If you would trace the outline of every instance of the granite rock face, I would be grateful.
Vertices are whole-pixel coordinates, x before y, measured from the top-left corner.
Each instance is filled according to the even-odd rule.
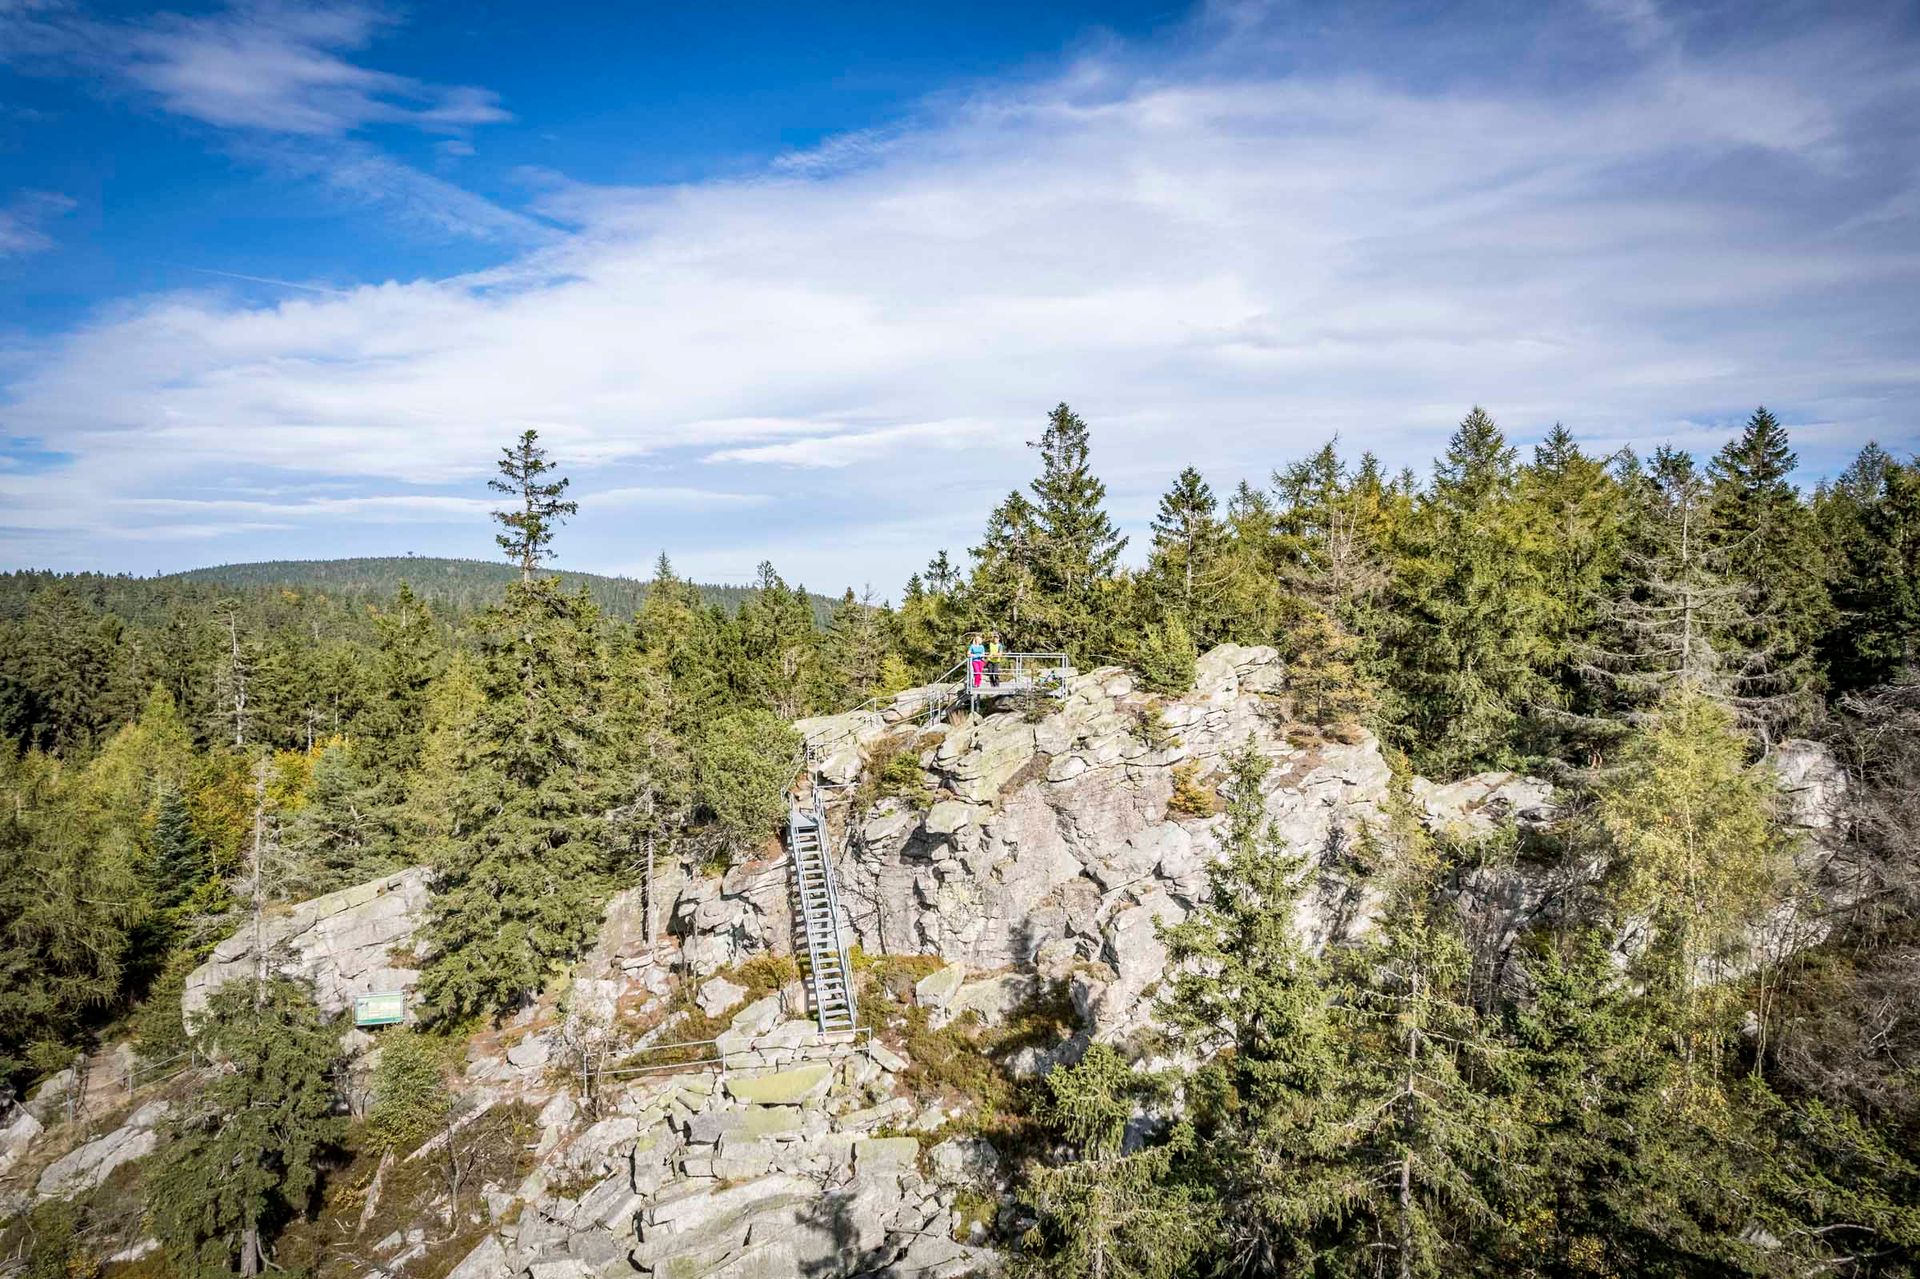
[[[154,1128],[170,1109],[166,1101],[155,1101],[137,1109],[116,1129],[76,1148],[48,1165],[42,1172],[37,1184],[37,1192],[40,1198],[70,1198],[97,1187],[118,1167],[150,1154],[156,1147],[159,1138]]]
[[[429,871],[416,867],[297,904],[288,913],[267,918],[262,939],[273,971],[312,983],[317,1005],[329,1015],[349,1011],[357,995],[414,988],[418,978],[417,963],[422,955],[419,933],[429,902]],[[252,929],[243,929],[219,944],[206,963],[188,975],[182,1009],[190,1025],[206,1006],[213,992],[230,980],[252,978],[256,958]]]
[[[503,1197],[494,1228],[451,1273],[465,1279],[582,1279],[635,1273],[680,1279],[738,1279],[801,1275],[984,1275],[998,1272],[997,1255],[963,1240],[957,1196],[998,1174],[997,1158],[984,1141],[947,1142],[923,1159],[919,1137],[874,1135],[875,1128],[916,1126],[916,1101],[898,1093],[897,1056],[883,1049],[822,1042],[807,1024],[782,1020],[756,1002],[736,1017],[736,1032],[755,1031],[743,1060],[773,1044],[784,1045],[779,1062],[720,1071],[697,1066],[628,1083],[602,1100],[601,1118],[586,1126],[573,1110],[545,1115],[542,1162],[515,1193]]]

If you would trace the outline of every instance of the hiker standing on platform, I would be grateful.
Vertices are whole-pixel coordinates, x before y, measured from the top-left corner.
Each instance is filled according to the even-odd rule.
[[[987,650],[979,633],[974,633],[971,637],[968,653],[972,685],[976,690],[981,685]]]
[[[986,648],[986,670],[989,680],[994,687],[999,687],[1002,667],[1003,650],[1000,632],[990,632]]]

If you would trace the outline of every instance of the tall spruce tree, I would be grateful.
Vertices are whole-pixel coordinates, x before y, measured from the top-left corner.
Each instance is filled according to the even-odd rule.
[[[1604,460],[1586,455],[1563,424],[1556,423],[1521,474],[1518,499],[1539,547],[1547,603],[1546,634],[1554,677],[1561,687],[1560,700],[1574,705],[1590,687],[1577,673],[1578,654],[1593,638],[1621,570],[1628,507]]]
[[[999,630],[1012,649],[1030,648],[1042,643],[1035,628],[1043,608],[1038,560],[1040,540],[1035,507],[1016,489],[990,513],[981,544],[970,550],[973,566],[965,594],[967,623],[976,629]],[[945,652],[943,667],[965,652],[960,635],[953,635]],[[926,581],[930,599],[938,600],[936,566],[930,566]]]
[[[727,695],[726,675],[718,661],[719,636],[715,618],[692,583],[678,578],[667,554],[662,550],[635,622],[641,648],[649,663],[665,677],[670,705],[668,720],[677,732],[688,732]]]
[[[322,746],[313,762],[311,781],[300,807],[284,822],[281,847],[289,861],[292,879],[303,896],[317,895],[369,880],[401,868],[406,862],[398,853],[381,813],[383,788],[376,787],[357,758],[357,748],[335,738]]]
[[[1747,727],[1764,731],[1791,717],[1797,695],[1777,669],[1778,649],[1766,639],[1763,617],[1752,610],[1753,590],[1724,572],[1725,554],[1709,538],[1706,484],[1687,453],[1662,446],[1632,495],[1634,507],[1618,595],[1602,609],[1595,638],[1579,649],[1580,670],[1604,690],[1599,717],[1611,717],[1615,734],[1622,724],[1645,719],[1670,698],[1687,695],[1704,697],[1735,712]],[[1764,647],[1748,647],[1757,638]]]
[[[1404,539],[1392,592],[1396,657],[1395,683],[1405,702],[1405,736],[1418,764],[1443,774],[1516,757],[1528,709],[1552,698],[1550,608],[1537,546],[1528,537],[1515,500],[1515,453],[1491,417],[1477,406],[1464,419],[1437,465],[1434,481]]]
[[[1226,639],[1228,531],[1219,516],[1215,496],[1198,470],[1187,466],[1162,497],[1152,526],[1153,542],[1147,572],[1147,593],[1157,617],[1175,617],[1203,649]]]
[[[547,478],[557,470],[538,443],[538,432],[527,428],[512,447],[503,448],[498,464],[499,475],[489,481],[489,489],[520,501],[518,507],[492,513],[494,520],[505,529],[495,539],[510,561],[520,567],[522,584],[531,584],[540,565],[552,556],[551,546],[559,525],[577,512],[577,504],[563,497],[570,482],[565,477]]]
[[[1831,667],[1841,687],[1854,688],[1920,679],[1920,465],[1863,455],[1847,476],[1856,483],[1828,498],[1829,507],[1845,502],[1852,508],[1842,528],[1829,519],[1835,568],[1834,596],[1839,620],[1826,642]]]
[[[462,778],[452,799],[451,832],[433,851],[436,891],[427,932],[432,950],[421,992],[442,1017],[501,1011],[533,998],[550,975],[584,947],[596,922],[605,889],[608,832],[599,812],[606,675],[598,609],[584,590],[569,596],[552,577],[510,582],[503,602],[480,618],[482,699],[461,764]],[[551,531],[542,518],[511,526],[525,539],[522,552],[546,554]],[[509,450],[501,470],[513,483],[524,483],[529,471],[525,454]],[[541,486],[559,492],[558,481]],[[521,445],[531,449],[531,431]]]
[[[1540,948],[1525,977],[1532,996],[1507,1010],[1511,1062],[1527,1124],[1519,1176],[1502,1180],[1501,1216],[1516,1228],[1501,1252],[1486,1257],[1487,1270],[1571,1276],[1762,1273],[1764,1250],[1755,1244],[1750,1207],[1757,1187],[1752,1168],[1742,1169],[1739,1152],[1752,1133],[1742,1131],[1720,1090],[1687,1081],[1672,1051],[1658,1003],[1640,997],[1613,961],[1607,935],[1577,933]]]
[[[1773,653],[1772,668],[1792,695],[1797,713],[1788,723],[1806,715],[1819,682],[1812,655],[1829,622],[1831,605],[1825,588],[1822,549],[1815,540],[1815,526],[1789,479],[1797,463],[1784,428],[1764,406],[1755,411],[1739,438],[1728,443],[1715,457],[1710,468],[1709,538],[1722,557],[1722,572],[1749,591],[1751,619],[1735,627],[1734,641],[1749,651],[1769,650]]]
[[[1107,593],[1125,542],[1103,507],[1107,488],[1091,471],[1088,426],[1063,402],[1053,410],[1041,438],[1030,445],[1040,453],[1043,470],[1030,486],[1033,497],[1035,614],[1029,643],[1085,654],[1091,645],[1103,643],[1113,621]]]
[[[338,1053],[338,1029],[323,1020],[308,990],[282,977],[259,982],[231,981],[213,994],[195,1038],[198,1049],[215,1068],[167,1123],[166,1141],[157,1158],[150,1201],[154,1223],[176,1273],[195,1279],[256,1276],[272,1264],[268,1251],[277,1232],[308,1209],[324,1155],[344,1137],[345,1121],[336,1115],[331,1073]]]
[[[374,617],[378,648],[368,706],[354,721],[353,744],[357,759],[367,771],[381,808],[389,809],[403,800],[406,774],[417,762],[421,744],[423,710],[436,670],[439,646],[432,612],[404,581],[389,604]]]
[[[787,585],[770,562],[761,562],[753,593],[742,603],[732,630],[733,687],[748,704],[758,704],[783,719],[796,719],[826,707],[829,696],[821,638],[805,588]]]
[[[207,841],[195,828],[185,799],[179,790],[170,788],[163,791],[157,804],[149,841],[150,854],[145,868],[150,898],[158,910],[169,911],[183,906],[212,875],[212,860]]]
[[[1386,905],[1370,942],[1346,956],[1341,994],[1352,1029],[1348,1037],[1339,1091],[1355,1117],[1342,1131],[1351,1146],[1343,1155],[1353,1188],[1343,1215],[1342,1253],[1377,1248],[1387,1263],[1383,1270],[1401,1277],[1451,1275],[1471,1270],[1479,1257],[1511,1246],[1511,1225],[1497,1212],[1521,1137],[1509,1065],[1496,1032],[1475,1009],[1469,991],[1470,960],[1457,919],[1437,893],[1440,867],[1425,837],[1403,813],[1396,821],[1382,855],[1388,886]]]
[[[1230,759],[1223,857],[1207,866],[1209,897],[1197,911],[1163,933],[1173,974],[1158,1008],[1178,1044],[1210,1061],[1195,1088],[1201,1141],[1182,1160],[1185,1175],[1213,1188],[1219,1199],[1220,1236],[1207,1247],[1219,1268],[1230,1273],[1284,1273],[1308,1267],[1356,1185],[1344,1132],[1352,1119],[1335,1092],[1341,1070],[1326,966],[1301,940],[1298,915],[1312,877],[1305,857],[1287,847],[1266,816],[1262,786],[1270,766],[1251,740]]]
[[[966,621],[962,612],[958,574],[944,549],[930,561],[925,571],[911,576],[903,592],[897,620],[898,644],[902,660],[911,675],[929,680],[944,673],[965,650]],[[1018,645],[1019,632],[1003,626],[1009,645]]]
[[[875,602],[870,586],[857,598],[849,587],[834,610],[825,639],[825,657],[835,710],[861,703],[874,696],[906,687],[907,678],[894,653],[893,632],[894,620],[890,610]]]

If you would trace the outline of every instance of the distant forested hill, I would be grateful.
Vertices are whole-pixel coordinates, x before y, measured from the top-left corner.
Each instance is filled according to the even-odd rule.
[[[210,584],[232,588],[283,587],[296,590],[317,590],[335,596],[384,600],[390,598],[404,580],[422,599],[463,612],[497,602],[519,570],[503,563],[439,557],[392,556],[313,560],[285,560],[204,567],[155,579]],[[570,571],[554,572],[569,590],[584,586],[607,614],[625,617],[637,610],[647,590],[647,582],[631,578]],[[699,584],[701,596],[733,612],[751,592],[749,587]],[[816,618],[824,624],[831,611],[832,601],[812,595]]]

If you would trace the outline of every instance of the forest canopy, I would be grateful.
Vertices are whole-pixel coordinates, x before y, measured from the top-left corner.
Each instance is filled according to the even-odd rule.
[[[1210,871],[1211,903],[1163,938],[1185,969],[1159,993],[1174,1069],[1147,1071],[1104,1046],[1034,1085],[1020,1115],[1034,1144],[1020,1183],[1023,1263],[1044,1274],[1910,1274],[1920,1255],[1920,977],[1910,960],[1920,945],[1920,464],[1869,445],[1842,474],[1802,489],[1786,428],[1762,408],[1713,456],[1592,454],[1557,424],[1524,458],[1488,412],[1472,408],[1424,477],[1327,445],[1221,495],[1191,466],[1173,475],[1135,560],[1108,510],[1087,422],[1062,403],[1040,425],[1033,473],[986,514],[978,546],[936,552],[891,604],[849,591],[824,603],[765,563],[750,588],[708,588],[680,578],[664,551],[646,584],[546,570],[573,503],[531,431],[502,454],[502,566],[407,558],[234,566],[151,580],[21,572],[0,581],[0,1079],[20,1092],[116,1034],[156,1061],[186,1047],[178,1000],[185,975],[249,913],[421,864],[435,885],[423,995],[430,1030],[450,1034],[524,1008],[591,944],[603,905],[657,846],[721,867],[774,841],[799,745],[789,720],[845,709],[939,676],[987,629],[1013,650],[1066,651],[1081,668],[1123,663],[1163,694],[1185,691],[1198,654],[1221,643],[1274,645],[1305,723],[1379,735],[1400,778],[1521,769],[1552,779],[1571,800],[1552,849],[1448,845],[1398,812],[1360,858],[1384,894],[1382,926],[1360,947],[1316,953],[1288,923],[1314,867],[1266,828],[1259,800],[1264,761],[1241,757],[1222,787],[1224,856]],[[161,1223],[182,1274],[265,1265],[267,1234],[304,1209],[312,1163],[340,1134],[324,1099],[327,1035],[297,991],[280,982],[218,1004],[215,1031],[292,1109],[271,1136],[221,1121],[260,1100],[231,1083],[177,1127],[165,1176],[212,1206]],[[1796,736],[1823,741],[1849,768],[1858,803],[1846,854],[1863,885],[1808,955],[1757,966],[1739,939],[1806,901],[1805,856],[1761,760]],[[1517,978],[1489,983],[1443,889],[1481,865],[1520,856],[1581,858],[1603,866],[1572,925],[1527,939]],[[257,1187],[216,1190],[245,1143],[271,1148]]]

